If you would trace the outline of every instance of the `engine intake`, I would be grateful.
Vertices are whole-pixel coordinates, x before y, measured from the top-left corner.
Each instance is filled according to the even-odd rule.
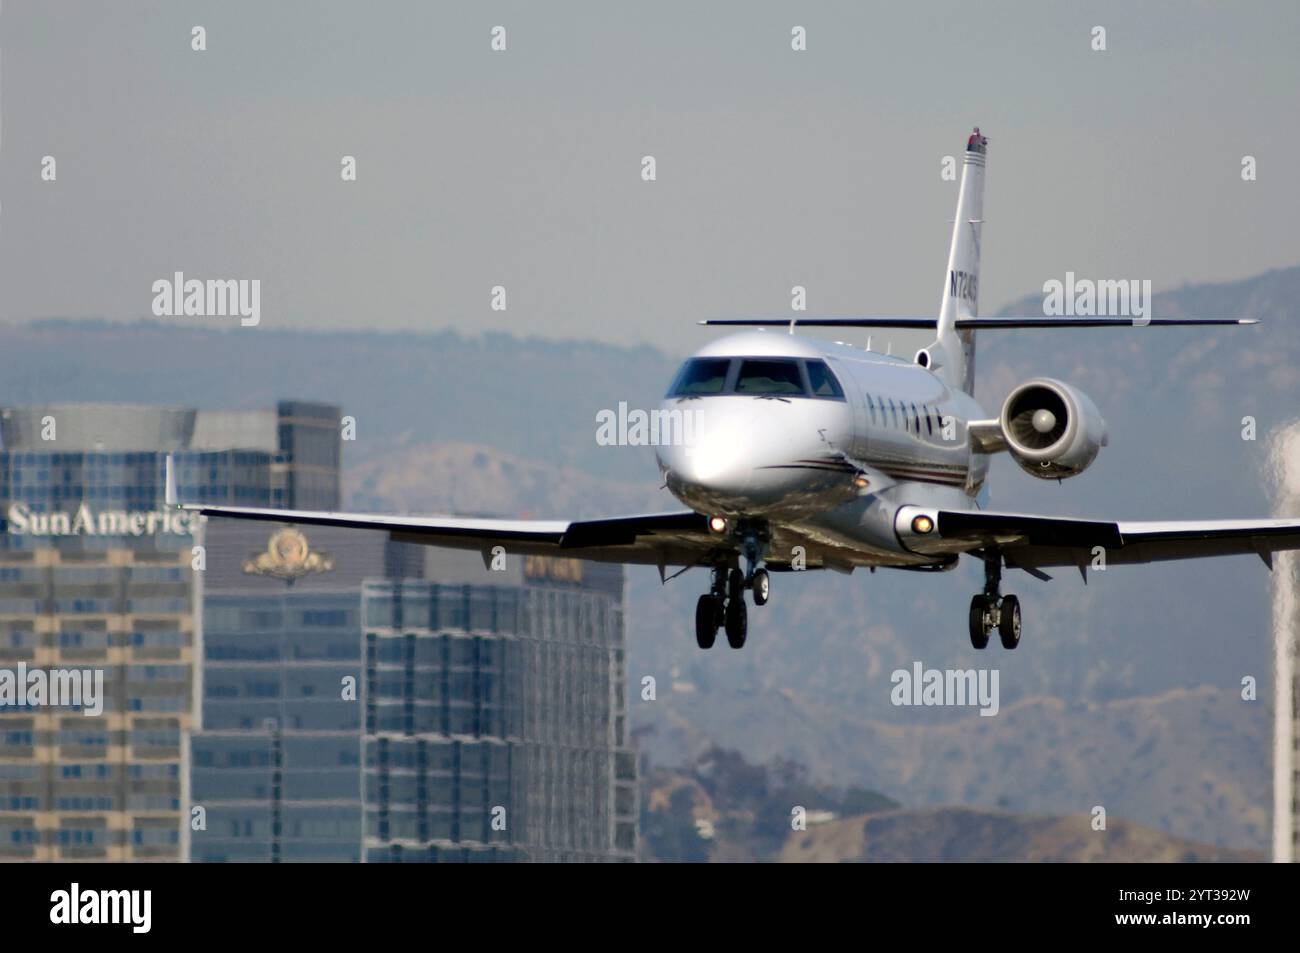
[[[1095,405],[1085,394],[1055,379],[1038,378],[1019,385],[1007,398],[1001,411],[1000,423],[1008,451],[1022,469],[1034,476],[1044,479],[1059,479],[1083,472],[1108,442],[1106,425]]]

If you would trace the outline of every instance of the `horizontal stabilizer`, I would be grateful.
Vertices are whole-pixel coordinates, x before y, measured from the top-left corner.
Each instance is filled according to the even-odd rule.
[[[1259,323],[1256,319],[1218,318],[1148,318],[1112,317],[1072,317],[1066,318],[1044,317],[992,317],[958,319],[955,326],[959,329],[984,330],[1011,329],[1129,327],[1162,326],[1192,326],[1251,325]]]
[[[806,327],[867,327],[933,329],[937,328],[937,319],[918,317],[891,317],[857,318],[794,318],[712,319],[699,320],[698,324],[710,326],[751,326],[760,327],[767,326],[792,328],[796,325]]]
[[[1256,319],[1222,318],[1156,318],[1106,317],[1072,317],[1066,318],[1025,316],[1021,317],[958,318],[954,326],[959,330],[1041,329],[1119,327],[1252,325],[1259,323]],[[934,317],[876,317],[800,318],[705,319],[698,324],[712,326],[785,327],[793,330],[794,326],[812,327],[936,329],[939,323]]]

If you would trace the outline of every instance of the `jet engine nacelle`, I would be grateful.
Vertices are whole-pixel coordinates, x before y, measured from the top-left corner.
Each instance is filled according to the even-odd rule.
[[[1023,470],[1041,479],[1056,479],[1077,475],[1088,467],[1108,440],[1106,425],[1095,405],[1086,395],[1064,383],[1053,379],[1038,378],[1019,385],[1008,396],[1001,411],[1000,425],[1009,453]]]

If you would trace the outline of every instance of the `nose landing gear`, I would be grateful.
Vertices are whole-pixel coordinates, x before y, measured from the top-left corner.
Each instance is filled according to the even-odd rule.
[[[1014,595],[1000,596],[1001,567],[1001,555],[985,556],[985,590],[972,598],[969,613],[969,633],[972,646],[977,650],[986,649],[991,631],[996,627],[1004,649],[1013,650],[1019,645],[1021,634],[1021,610],[1018,598]]]
[[[744,580],[740,569],[733,569],[730,574],[729,585],[729,596],[725,610],[725,630],[729,646],[735,650],[744,647],[747,635],[747,608],[743,596]]]
[[[711,594],[707,593],[700,596],[697,602],[695,617],[695,625],[697,645],[702,649],[708,649],[713,646],[720,623],[721,608],[718,598]]]
[[[699,648],[708,649],[713,646],[719,627],[723,625],[725,618],[726,594],[728,577],[726,567],[715,566],[712,571],[711,591],[700,596],[697,602],[695,617],[696,639]]]
[[[767,546],[768,536],[765,526],[741,524],[741,547],[748,571],[742,572],[739,567],[714,566],[710,591],[699,598],[696,609],[696,640],[699,648],[706,649],[713,647],[719,627],[724,627],[729,646],[736,650],[744,646],[747,636],[747,608],[744,597],[745,590],[750,590],[755,606],[763,606],[769,601],[771,592],[770,574],[761,564]]]

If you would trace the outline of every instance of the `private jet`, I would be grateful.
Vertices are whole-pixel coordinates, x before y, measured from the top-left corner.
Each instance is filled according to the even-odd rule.
[[[769,603],[772,572],[826,569],[849,573],[860,567],[926,571],[951,571],[963,555],[982,563],[984,585],[970,602],[968,625],[972,647],[985,649],[995,629],[1005,650],[1017,648],[1022,636],[1019,598],[1001,591],[1003,569],[1017,569],[1046,580],[1048,567],[1076,567],[1084,577],[1100,557],[1109,565],[1255,553],[1271,568],[1273,552],[1300,548],[1300,520],[1110,521],[991,511],[980,507],[991,454],[1006,453],[1033,478],[1061,480],[1084,472],[1107,444],[1107,428],[1094,402],[1074,385],[1041,376],[1015,386],[992,417],[973,397],[977,331],[1255,324],[1246,318],[978,317],[979,263],[988,139],[976,130],[967,142],[938,317],[709,319],[701,325],[747,327],[707,344],[686,361],[669,386],[660,411],[669,417],[689,410],[700,420],[690,439],[661,442],[655,454],[666,487],[686,510],[575,522],[374,515],[251,508],[178,502],[169,459],[166,478],[167,504],[212,517],[385,530],[397,541],[461,548],[523,556],[537,554],[657,566],[663,581],[696,566],[710,571],[710,585],[695,607],[695,637],[700,648],[711,649],[721,628],[733,649],[745,645],[748,626],[746,592],[755,607]],[[931,329],[934,341],[909,358],[796,334],[797,328]]]

